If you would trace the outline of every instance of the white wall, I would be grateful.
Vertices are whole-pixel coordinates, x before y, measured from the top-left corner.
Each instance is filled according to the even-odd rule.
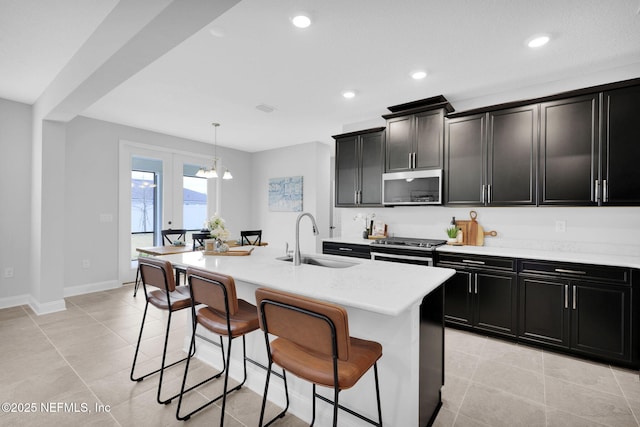
[[[120,140],[124,140],[192,153],[201,153],[212,156],[212,145],[83,117],[78,117],[67,125],[66,166],[65,187],[66,191],[65,210],[65,227],[67,238],[62,246],[65,256],[65,293],[69,288],[93,286],[118,281],[118,152]],[[250,224],[249,198],[236,196],[250,193],[250,154],[218,146],[218,155],[235,176],[232,181],[223,181],[223,213],[232,232]],[[100,214],[113,214],[114,222],[100,222]],[[90,269],[82,268],[82,259],[90,260]]]
[[[329,220],[330,202],[329,198],[330,166],[330,146],[317,142],[254,153],[252,159],[253,179],[252,192],[252,219],[256,229],[263,229],[263,240],[268,242],[271,247],[282,248],[283,254],[286,241],[292,250],[295,239],[295,221],[300,212],[270,212],[268,206],[268,182],[270,178],[293,176],[303,176],[303,211],[312,213],[316,220],[320,234],[316,238],[312,235],[310,218],[302,218],[300,225],[300,248],[303,253],[321,252],[321,239],[329,236]]]
[[[24,298],[18,298],[29,292],[29,254],[31,227],[30,217],[31,169],[31,144],[32,126],[31,121],[32,107],[26,104],[0,99],[0,238],[2,242],[0,246],[0,308],[4,300],[6,305],[14,305],[26,303]],[[14,278],[5,278],[4,274],[7,267],[13,268]]]
[[[416,206],[410,207],[379,208],[375,209],[337,208],[336,212],[342,223],[342,237],[360,237],[365,225],[360,221],[354,222],[353,217],[358,213],[375,213],[376,217],[389,225],[389,233],[396,236],[447,239],[445,231],[453,216],[460,220],[468,220],[470,210],[475,210],[478,214],[478,222],[487,231],[494,230],[498,232],[498,237],[485,237],[485,246],[492,246],[600,253],[640,256],[640,227],[637,222],[640,217],[640,207],[520,207],[506,208],[492,207],[454,208],[438,206]],[[556,221],[566,221],[566,232],[556,232]]]

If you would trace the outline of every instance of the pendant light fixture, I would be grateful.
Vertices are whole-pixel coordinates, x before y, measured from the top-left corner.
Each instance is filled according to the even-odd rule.
[[[217,128],[221,125],[218,123],[211,123],[214,127],[214,156],[212,166],[211,168],[206,168],[202,167],[197,171],[196,176],[206,178],[218,178],[217,167],[217,162],[219,159],[217,156]],[[233,178],[231,174],[226,167],[222,178],[226,180]]]

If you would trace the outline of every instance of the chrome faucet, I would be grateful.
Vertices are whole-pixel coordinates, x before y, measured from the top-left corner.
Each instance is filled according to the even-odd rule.
[[[294,266],[297,266],[301,264],[301,257],[299,239],[299,224],[302,217],[308,216],[312,222],[313,232],[314,236],[319,234],[317,226],[315,219],[312,214],[306,212],[302,212],[304,213],[299,214],[296,221],[295,247],[294,253],[294,257],[293,262]]]

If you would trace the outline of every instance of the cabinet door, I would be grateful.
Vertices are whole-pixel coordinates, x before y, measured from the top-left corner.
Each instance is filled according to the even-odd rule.
[[[351,137],[340,138],[336,140],[336,168],[335,172],[336,178],[336,206],[354,206],[356,203],[356,194],[359,183],[358,147],[359,139],[356,135]]]
[[[470,327],[472,323],[472,274],[464,271],[457,271],[453,277],[445,283],[445,319],[446,321]]]
[[[622,286],[582,283],[572,282],[571,346],[574,350],[593,355],[626,361],[630,360],[630,288]]]
[[[598,156],[598,95],[588,95],[541,104],[540,173],[539,200],[541,204],[595,205],[597,203],[595,195],[595,182],[597,178]]]
[[[557,281],[549,279],[526,277],[520,276],[519,281],[519,323],[518,332],[519,338],[530,341],[549,344],[564,348],[569,348],[569,284],[565,281]]]
[[[386,140],[387,156],[386,172],[396,172],[410,169],[410,156],[413,151],[412,142],[412,128],[413,116],[405,116],[387,120]]]
[[[443,150],[443,129],[444,115],[442,110],[436,110],[415,115],[415,143],[416,163],[415,167],[418,169],[437,168],[442,168]]]
[[[360,188],[361,194],[360,205],[382,205],[382,175],[384,167],[384,134],[381,132],[364,134],[361,137],[360,153],[361,161],[361,175]]]
[[[640,169],[637,162],[640,157],[640,122],[639,118],[640,104],[640,86],[633,87],[604,92],[603,101],[604,118],[603,122],[602,179],[601,197],[603,204],[620,205],[640,205]]]
[[[446,121],[445,145],[446,153],[445,170],[446,203],[450,205],[460,204],[464,205],[484,203],[483,188],[483,154],[486,138],[485,124],[486,116],[483,114],[452,119]]]
[[[488,143],[487,203],[491,205],[536,205],[537,156],[538,136],[538,105],[523,107],[493,112],[489,113],[488,132]]]
[[[486,272],[474,273],[474,285],[475,311],[474,326],[478,328],[487,330],[510,336],[516,336],[517,330],[517,283],[515,274],[501,274]]]

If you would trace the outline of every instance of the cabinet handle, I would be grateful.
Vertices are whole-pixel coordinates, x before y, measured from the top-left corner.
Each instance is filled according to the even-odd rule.
[[[569,287],[568,285],[564,285],[565,289],[565,293],[564,298],[565,296],[564,308],[567,309],[568,307],[568,302],[569,296],[568,298]]]
[[[412,168],[416,169],[416,152],[413,152],[412,155]]]
[[[354,205],[357,205],[358,203],[358,191],[356,191],[358,190],[354,191]]]
[[[602,189],[603,187],[603,202],[608,202],[608,190],[607,179],[603,180]]]
[[[599,191],[600,193],[600,188],[599,181],[597,180],[595,180],[595,201],[598,202],[599,202],[600,198]]]
[[[576,274],[584,275],[587,274],[585,271],[573,270],[567,269],[563,269],[557,268],[556,267],[555,272],[561,273]]]
[[[408,155],[408,166],[410,170],[412,167],[412,157],[413,153],[411,152],[409,152]]]
[[[464,263],[468,263],[481,265],[485,265],[485,262],[481,261],[472,260],[464,259],[461,261]]]
[[[472,293],[472,277],[471,273],[469,273],[468,278],[468,293]]]
[[[478,280],[477,273],[475,273],[474,284],[475,290],[475,294],[478,294]]]
[[[487,203],[491,203],[491,184],[490,184],[488,185],[487,186]]]
[[[577,286],[573,285],[572,306],[572,308],[575,310],[577,306],[577,296],[576,287]]]
[[[359,197],[358,200],[358,204],[362,204],[362,190],[359,190],[358,193]]]
[[[481,203],[485,203],[485,186],[484,183],[481,187]]]
[[[339,247],[338,250],[341,251],[351,251],[354,249],[342,247]]]

